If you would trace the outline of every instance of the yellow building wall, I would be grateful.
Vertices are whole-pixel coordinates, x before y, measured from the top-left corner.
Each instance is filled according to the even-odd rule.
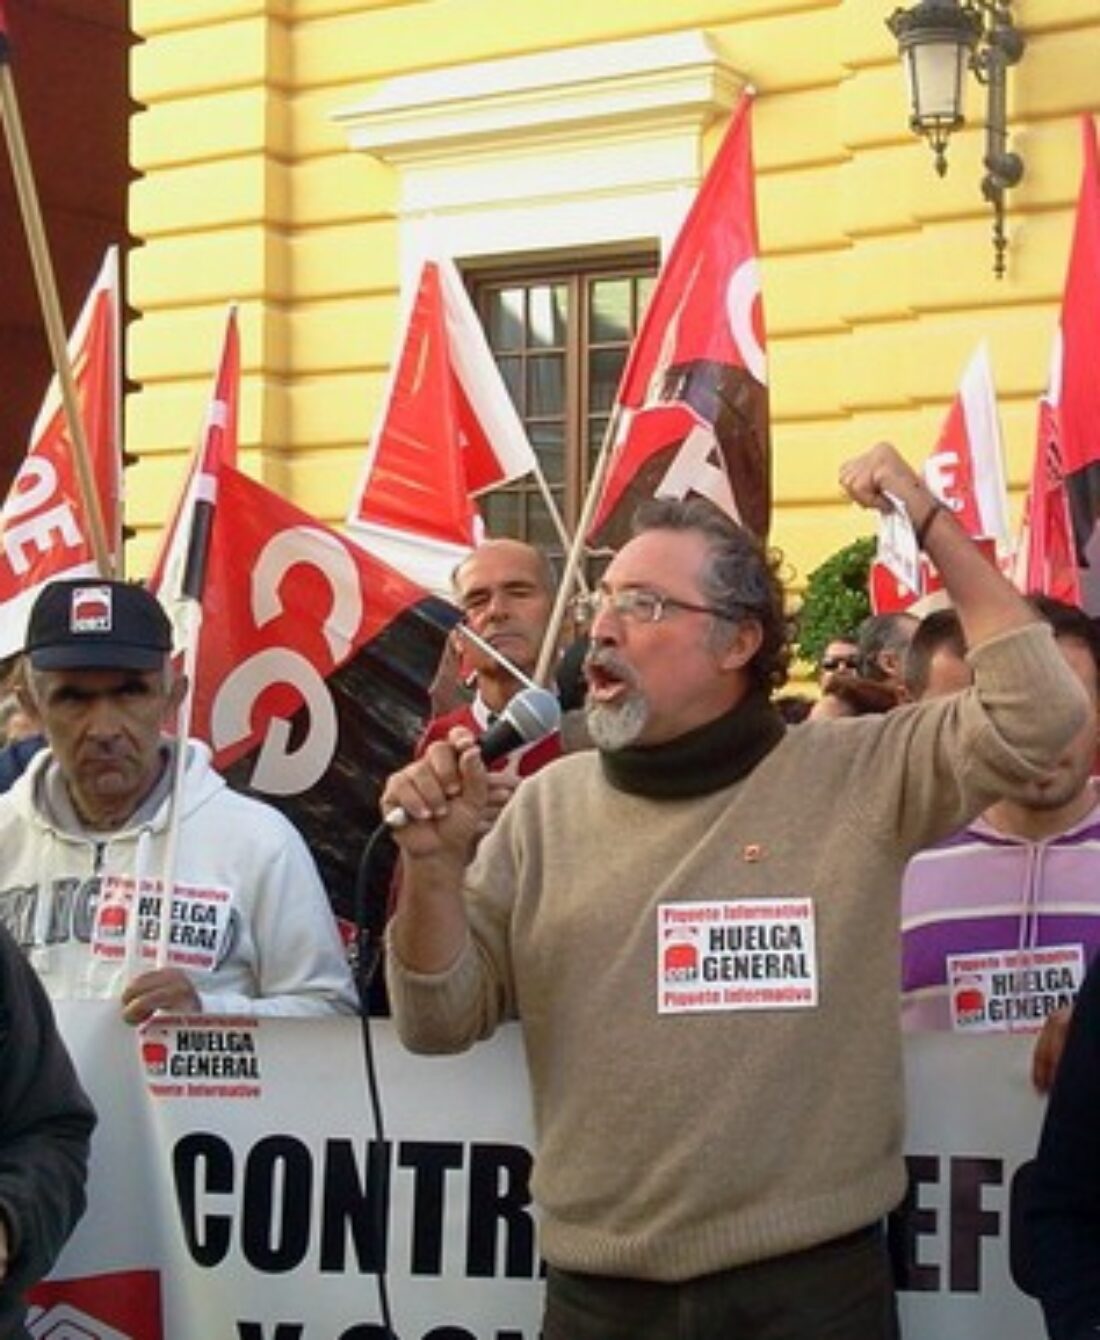
[[[1035,398],[1044,385],[1065,270],[1080,170],[1078,113],[1100,109],[1100,9],[1095,0],[1022,0],[1015,8],[1028,48],[1010,77],[1011,146],[1026,159],[1025,181],[1009,195],[1008,275],[992,276],[991,215],[981,198],[981,90],[971,85],[971,127],[952,139],[948,177],[935,177],[928,148],[908,133],[900,68],[885,22],[894,0],[634,0],[614,6],[567,0],[133,0],[132,96],[143,106],[133,123],[130,228],[141,243],[130,258],[128,375],[138,385],[127,401],[127,447],[140,461],[129,473],[130,572],[143,573],[202,420],[228,302],[240,303],[244,374],[241,437],[245,466],[315,515],[338,523],[345,514],[378,406],[394,344],[399,282],[398,182],[393,168],[351,149],[333,115],[398,76],[463,63],[683,30],[704,29],[733,67],[756,87],[755,156],[770,370],[776,507],[772,540],[785,551],[795,584],[834,549],[872,527],[838,496],[838,463],[885,435],[917,462],[929,451],[966,361],[981,337],[991,346],[1017,517],[1033,449]]]

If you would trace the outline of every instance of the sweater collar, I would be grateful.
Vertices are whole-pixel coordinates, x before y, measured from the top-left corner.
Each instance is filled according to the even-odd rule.
[[[785,725],[763,691],[752,691],[725,714],[672,740],[654,746],[634,746],[612,751],[600,751],[599,755],[605,779],[618,790],[655,799],[689,798],[711,793],[744,778],[779,742],[785,733]]]

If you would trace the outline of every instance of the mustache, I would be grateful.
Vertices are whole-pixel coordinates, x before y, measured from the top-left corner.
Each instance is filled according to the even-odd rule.
[[[636,689],[639,685],[638,677],[633,667],[611,647],[593,647],[584,658],[583,667],[586,672],[591,669],[600,671]]]

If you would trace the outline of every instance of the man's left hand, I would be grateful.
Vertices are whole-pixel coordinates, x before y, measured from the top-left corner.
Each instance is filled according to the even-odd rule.
[[[1051,1089],[1065,1045],[1072,1009],[1067,1007],[1048,1014],[1036,1043],[1032,1060],[1032,1082],[1038,1091],[1045,1094]]]
[[[124,1020],[131,1025],[141,1024],[156,1012],[187,1014],[201,1012],[201,1000],[189,977],[181,969],[165,968],[141,974],[132,980],[123,991],[121,998]]]

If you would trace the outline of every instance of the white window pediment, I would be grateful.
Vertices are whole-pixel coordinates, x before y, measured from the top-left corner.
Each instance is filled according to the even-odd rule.
[[[712,123],[728,115],[744,82],[720,56],[708,35],[698,30],[484,61],[386,80],[369,98],[334,114],[354,150],[371,153],[399,171],[403,254],[422,253],[434,234],[441,236],[452,255],[471,258],[658,239],[666,243],[674,235],[701,176],[701,136]]]

